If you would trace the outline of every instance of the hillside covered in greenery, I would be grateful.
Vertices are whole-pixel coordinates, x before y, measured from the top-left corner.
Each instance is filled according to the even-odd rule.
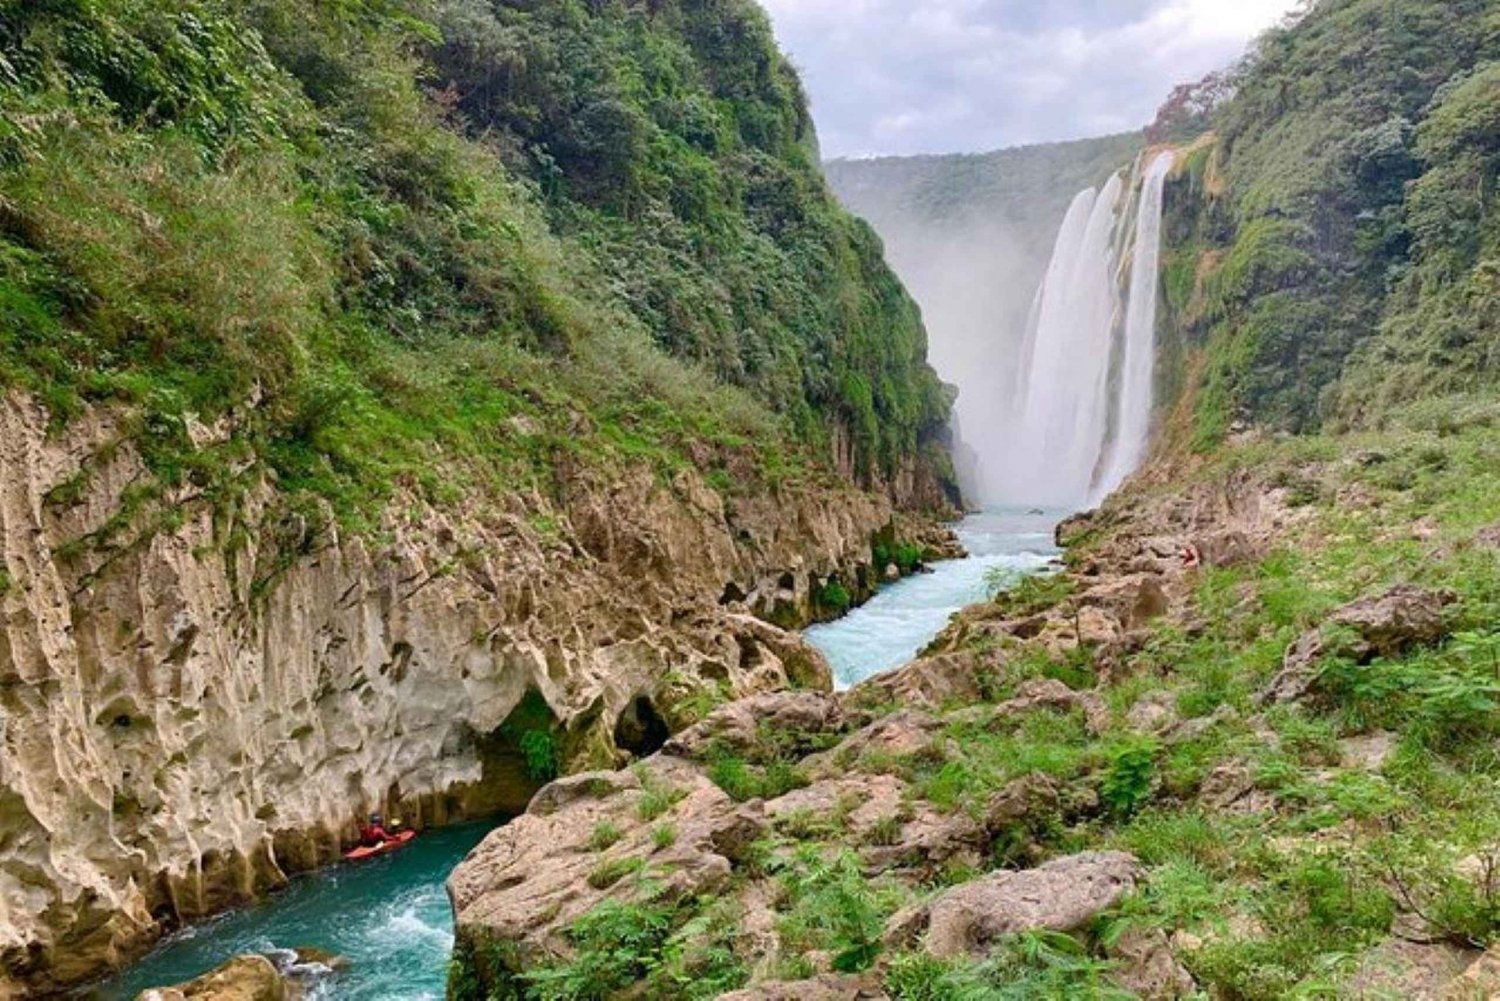
[[[818,173],[815,137],[796,77],[775,48],[765,16],[748,0],[685,0],[679,3],[348,0],[310,4],[279,0],[7,0],[0,20],[0,382],[37,393],[60,424],[97,402],[128,403],[133,436],[164,485],[191,480],[209,491],[235,490],[237,478],[270,470],[288,495],[329,500],[345,521],[368,521],[399,483],[417,483],[435,500],[469,489],[545,487],[567,457],[642,459],[667,467],[690,460],[727,484],[731,456],[770,478],[828,465],[833,438],[850,438],[858,478],[875,486],[925,453],[939,474],[946,460],[932,443],[950,402],[925,361],[924,333],[915,308],[883,263],[873,233],[837,208]],[[228,414],[235,433],[216,449],[192,448],[189,430]]]
[[[1245,64],[1213,85],[1220,94],[1232,94],[1204,117],[1216,140],[1199,146],[1188,164],[1191,182],[1174,192],[1167,288],[1175,326],[1208,345],[1205,392],[1199,402],[1196,440],[1211,445],[1239,417],[1294,430],[1380,421],[1394,409],[1420,399],[1492,389],[1499,377],[1500,232],[1496,226],[1496,183],[1500,151],[1500,9],[1484,0],[1323,0],[1299,19],[1268,34]]]

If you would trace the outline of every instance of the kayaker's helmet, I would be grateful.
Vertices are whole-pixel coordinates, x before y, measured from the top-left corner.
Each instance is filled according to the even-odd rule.
[[[371,826],[381,826],[383,823],[383,819],[380,813],[371,813],[369,822]]]

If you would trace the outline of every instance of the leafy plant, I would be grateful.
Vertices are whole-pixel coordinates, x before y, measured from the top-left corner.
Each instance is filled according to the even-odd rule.
[[[528,776],[534,780],[544,782],[555,779],[559,771],[559,754],[556,739],[550,731],[538,729],[528,731],[522,734],[519,741],[519,746]]]
[[[1124,744],[1113,751],[1106,771],[1101,782],[1100,795],[1103,802],[1116,814],[1127,816],[1134,813],[1146,803],[1152,795],[1157,745],[1154,740],[1142,739]]]

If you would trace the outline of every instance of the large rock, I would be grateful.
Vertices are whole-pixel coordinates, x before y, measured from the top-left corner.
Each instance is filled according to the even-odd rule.
[[[931,904],[927,911],[926,949],[938,957],[985,953],[995,940],[1018,933],[1043,930],[1066,932],[1078,930],[1102,912],[1117,904],[1135,886],[1141,870],[1135,856],[1119,852],[1092,852],[1060,858],[1030,870],[998,872],[950,890]]]
[[[643,764],[638,771],[574,776],[539,792],[529,812],[490,834],[454,871],[447,884],[461,943],[502,943],[502,952],[523,967],[568,953],[566,930],[579,918],[608,899],[627,898],[638,892],[637,875],[650,880],[666,900],[716,893],[728,883],[734,866],[767,825],[760,802],[738,805],[684,760],[659,756]],[[655,840],[656,828],[671,824],[677,836],[665,847]],[[602,844],[596,832],[611,828],[616,836]],[[657,809],[642,808],[649,796]]]
[[[829,693],[813,691],[782,691],[762,694],[721,706],[702,721],[670,740],[664,749],[669,753],[691,758],[701,757],[711,749],[719,748],[753,757],[763,754],[806,753],[823,742],[820,738],[842,733],[846,728],[846,719],[840,700]]]
[[[1013,698],[998,704],[994,710],[994,719],[1002,721],[1012,719],[1040,710],[1049,710],[1058,712],[1079,711],[1084,715],[1090,733],[1099,734],[1109,727],[1110,713],[1107,705],[1097,692],[1073,690],[1057,679],[1031,679],[1021,684]]]
[[[274,964],[264,956],[248,955],[233,959],[202,977],[181,985],[144,991],[138,997],[137,1001],[288,1001],[289,995],[288,985]]]
[[[1286,652],[1281,670],[1258,698],[1264,704],[1295,701],[1309,694],[1316,682],[1318,667],[1323,658],[1336,655],[1364,665],[1377,658],[1397,656],[1413,648],[1434,643],[1448,634],[1446,609],[1458,599],[1453,593],[1401,584],[1378,596],[1357,600],[1334,611],[1323,625],[1302,635]]]

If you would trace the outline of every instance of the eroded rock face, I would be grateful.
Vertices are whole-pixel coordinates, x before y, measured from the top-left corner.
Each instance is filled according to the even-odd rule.
[[[998,872],[952,889],[931,904],[927,914],[926,949],[939,957],[984,953],[991,943],[1008,935],[1043,930],[1066,932],[1079,929],[1095,916],[1119,902],[1135,885],[1141,869],[1135,857],[1121,852],[1091,852],[1057,859],[1030,870]]]
[[[313,528],[277,506],[275,492],[263,484],[219,517],[188,488],[146,505],[119,532],[112,522],[144,468],[106,413],[94,412],[54,435],[37,405],[13,395],[0,401],[0,551],[11,585],[0,597],[0,977],[47,987],[88,979],[138,953],[167,927],[250,899],[298,870],[332,860],[354,817],[381,805],[423,825],[470,813],[521,809],[537,785],[498,733],[524,699],[540,703],[568,763],[621,764],[616,723],[634,704],[642,753],[658,738],[654,723],[708,684],[740,697],[796,685],[827,686],[827,666],[806,644],[751,614],[786,579],[800,594],[815,577],[869,572],[869,539],[892,518],[884,500],[823,490],[725,500],[691,474],[664,485],[650,470],[571,478],[561,501],[519,496],[439,512],[408,496],[394,503],[376,542]],[[202,447],[213,448],[228,431],[201,428]],[[148,531],[170,509],[174,529]]]

